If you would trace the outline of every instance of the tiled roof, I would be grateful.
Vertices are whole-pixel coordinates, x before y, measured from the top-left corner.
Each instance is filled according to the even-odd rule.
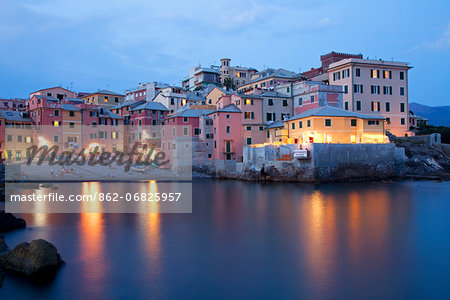
[[[220,109],[210,112],[211,115],[211,113],[220,112],[225,112],[236,113],[240,113],[242,112],[237,106],[233,104],[229,104]]]
[[[209,114],[209,113],[213,112],[213,110],[205,109],[185,109],[174,113],[172,115],[168,116],[168,118],[179,117],[198,117]]]
[[[114,113],[109,110],[110,109],[104,108],[100,108],[100,107],[98,108],[99,114],[101,110],[103,110],[103,114],[101,115],[107,115],[109,118],[114,119],[123,119],[125,118],[121,117]]]
[[[264,129],[268,129],[277,128],[284,127],[284,122],[279,120],[277,121],[270,123],[272,124],[266,125],[268,126]]]
[[[0,117],[3,118],[7,121],[26,122],[30,122],[31,124],[31,119],[27,117],[23,117],[22,113],[18,111],[0,110]]]
[[[50,96],[36,95],[33,96],[40,100],[41,99],[46,99],[48,101],[58,101],[58,99]]]
[[[75,106],[71,104],[63,104],[62,107],[63,105],[63,110],[70,111],[79,111],[79,109]]]
[[[131,109],[132,111],[144,109],[145,110],[156,110],[165,111],[169,111],[164,105],[158,102],[146,102]]]
[[[124,102],[118,105],[111,108],[112,109],[117,109],[128,106],[134,107],[140,105],[144,104],[147,101],[143,100],[140,100],[142,101],[130,101]]]
[[[124,97],[125,95],[114,92],[107,90],[99,90],[99,91],[91,93],[91,94],[85,96],[84,98],[87,97],[94,95],[100,94],[102,95],[106,95],[119,96]]]
[[[263,97],[272,97],[285,98],[289,97],[288,95],[274,91],[266,91],[262,94],[260,95]]]
[[[292,117],[288,121],[292,120],[301,119],[306,117],[317,116],[342,117],[351,117],[363,119],[385,119],[380,115],[376,115],[378,116],[357,113],[338,108],[333,107],[329,106],[323,106],[325,107],[320,107],[308,110]]]

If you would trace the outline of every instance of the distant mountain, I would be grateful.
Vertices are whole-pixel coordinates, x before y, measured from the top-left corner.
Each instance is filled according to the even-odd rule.
[[[424,117],[428,119],[430,125],[441,126],[446,126],[450,127],[450,106],[428,106],[413,102],[409,104],[409,110],[413,112],[416,115]]]

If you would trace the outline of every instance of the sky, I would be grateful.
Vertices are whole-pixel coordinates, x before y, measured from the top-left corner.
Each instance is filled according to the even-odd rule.
[[[114,0],[105,1],[93,0],[0,0],[0,98],[27,97],[29,93],[46,87],[61,86],[77,91],[89,92],[104,89],[121,92],[142,82],[156,81],[179,85],[192,66],[220,64],[220,58],[227,57],[231,59],[231,64],[262,69],[267,67],[282,68],[297,72],[320,66],[320,55],[333,51],[352,53],[362,53],[364,57],[407,62],[414,68],[409,71],[409,101],[430,105],[450,105],[448,84],[450,77],[450,1],[376,1],[282,0],[278,1],[212,0],[203,1],[169,0],[162,1]]]

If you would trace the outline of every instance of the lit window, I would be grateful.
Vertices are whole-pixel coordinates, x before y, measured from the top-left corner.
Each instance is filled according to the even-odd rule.
[[[55,127],[59,127],[59,121],[53,121],[53,126]]]

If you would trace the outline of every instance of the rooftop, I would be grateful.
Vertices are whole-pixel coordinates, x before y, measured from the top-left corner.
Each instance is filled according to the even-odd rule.
[[[288,121],[300,119],[313,116],[317,116],[340,117],[351,117],[363,119],[379,119],[383,120],[385,118],[380,115],[376,116],[357,113],[338,108],[333,107],[329,106],[323,106],[325,107],[320,107],[308,110],[292,117]]]

